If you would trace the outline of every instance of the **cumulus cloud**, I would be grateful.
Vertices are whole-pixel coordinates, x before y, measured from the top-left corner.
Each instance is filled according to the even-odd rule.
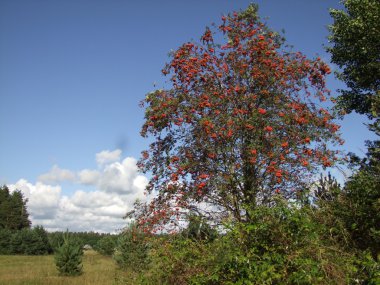
[[[137,160],[131,157],[126,158],[120,162],[120,151],[104,151],[96,154],[96,160],[103,168],[96,170],[84,169],[76,173],[66,169],[61,169],[55,165],[50,172],[39,176],[38,180],[34,185],[23,178],[8,187],[13,191],[19,188],[28,200],[27,207],[33,225],[41,225],[50,231],[60,230],[83,231],[114,232],[126,226],[126,221],[122,219],[126,212],[131,210],[136,199],[145,199],[144,190],[148,182],[147,178],[139,173],[136,165]],[[92,186],[93,191],[78,189],[69,195],[63,191],[61,185],[49,185],[56,182],[70,181],[80,189],[80,185]]]
[[[106,164],[101,170],[95,170],[85,169],[79,172],[77,182],[84,185],[95,185],[99,190],[111,193],[116,193],[122,195],[127,195],[131,193],[141,192],[142,194],[148,182],[147,178],[143,175],[139,175],[138,169],[136,164],[137,160],[132,157],[127,157],[121,162],[115,162]]]
[[[47,218],[49,219],[55,216],[59,203],[61,192],[61,187],[48,185],[38,182],[34,185],[30,183],[24,179],[21,179],[14,184],[15,185],[10,185],[11,192],[16,189],[21,190],[24,195],[28,200],[27,207],[32,219],[43,219]]]
[[[73,181],[77,178],[76,177],[75,173],[67,169],[62,169],[57,166],[58,165],[54,165],[51,170],[47,173],[43,174],[38,177],[38,181],[45,183],[48,183],[53,184],[65,181]]]
[[[102,166],[108,163],[118,161],[120,160],[121,153],[121,149],[117,149],[113,151],[105,150],[100,152],[96,154],[96,161],[99,166]]]
[[[140,191],[144,189],[147,183],[147,179],[143,176],[138,174],[138,169],[136,165],[137,161],[131,157],[126,157],[121,163],[117,162],[110,164],[105,167],[103,172],[98,182],[99,188],[107,192],[113,192],[121,194],[127,194],[134,193]]]

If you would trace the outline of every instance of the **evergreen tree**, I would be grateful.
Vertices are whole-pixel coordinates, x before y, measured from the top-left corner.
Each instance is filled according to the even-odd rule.
[[[17,232],[19,232],[21,236],[21,242],[22,242],[21,246],[22,254],[31,255],[42,255],[47,254],[51,252],[51,247],[49,243],[47,238],[47,234],[45,230],[42,226],[38,226],[32,229],[23,229]]]
[[[134,224],[131,224],[120,236],[117,247],[115,251],[114,258],[120,268],[125,269],[130,269],[136,272],[140,272],[148,267],[149,263],[148,249],[148,244],[146,239],[146,235]]]
[[[11,237],[10,242],[10,253],[13,254],[22,254],[24,253],[23,240],[23,234],[21,230],[19,231],[14,231]]]
[[[12,234],[10,230],[6,229],[1,229],[0,227],[0,255],[12,254],[11,253],[10,244],[11,240],[11,236]]]
[[[8,223],[8,216],[11,210],[9,201],[10,199],[10,194],[9,189],[5,186],[1,187],[0,188],[0,228],[9,228],[7,227]]]
[[[63,244],[57,250],[55,255],[55,259],[56,265],[60,275],[67,276],[72,276],[81,275],[83,266],[82,261],[83,252],[82,248],[74,238],[67,231],[63,237]]]
[[[36,226],[33,230],[39,238],[40,241],[42,246],[43,252],[43,254],[53,253],[53,250],[48,238],[48,234],[46,230],[41,226]]]
[[[27,199],[25,199],[21,191],[17,190],[10,194],[8,187],[4,185],[3,187],[0,187],[0,228],[4,228],[12,230],[19,230],[25,228],[30,228],[31,223],[29,219],[29,214],[26,207]]]

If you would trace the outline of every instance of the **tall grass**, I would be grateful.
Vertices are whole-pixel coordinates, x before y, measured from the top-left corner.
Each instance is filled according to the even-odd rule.
[[[12,256],[0,255],[0,284],[3,285],[85,285],[113,285],[120,284],[123,279],[124,281],[127,277],[125,272],[118,270],[113,260],[109,257],[103,256],[94,251],[86,251],[83,258],[83,269],[84,273],[80,276],[74,277],[65,277],[59,276],[55,266],[54,257],[50,255],[46,256]]]

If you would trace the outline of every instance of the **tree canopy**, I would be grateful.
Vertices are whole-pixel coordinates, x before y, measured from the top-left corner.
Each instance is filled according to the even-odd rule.
[[[365,114],[370,118],[379,116],[380,110],[380,95],[379,91],[380,81],[380,1],[376,0],[347,0],[343,2],[346,9],[342,10],[332,9],[330,13],[333,18],[334,22],[330,27],[330,35],[329,39],[332,44],[328,49],[332,56],[331,61],[336,64],[343,70],[338,77],[347,84],[348,90],[341,90],[341,94],[339,98],[339,106],[345,111],[349,113],[355,111],[361,114]]]
[[[325,79],[331,68],[319,58],[309,59],[299,52],[291,52],[284,49],[284,41],[278,34],[270,30],[257,16],[257,5],[250,5],[246,11],[223,16],[220,27],[207,27],[199,42],[186,42],[171,54],[171,59],[162,71],[169,79],[172,88],[165,90],[157,90],[148,94],[141,104],[146,107],[145,120],[141,133],[145,137],[152,136],[154,140],[147,151],[143,152],[139,165],[142,170],[153,175],[146,190],[158,194],[149,205],[142,205],[133,212],[145,226],[171,222],[184,211],[190,210],[216,221],[227,218],[239,221],[249,220],[248,209],[261,204],[270,204],[274,195],[281,195],[288,199],[297,197],[316,168],[332,166],[338,159],[338,151],[329,149],[327,144],[343,143],[339,136],[339,126],[333,122],[334,116],[324,104],[330,97],[330,91],[326,88]]]

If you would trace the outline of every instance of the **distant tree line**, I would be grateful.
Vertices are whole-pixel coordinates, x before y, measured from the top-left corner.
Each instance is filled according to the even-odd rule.
[[[107,241],[112,240],[116,240],[119,235],[112,235],[108,233],[88,232],[70,232],[71,238],[76,240],[76,243],[82,247],[89,244],[93,249],[105,254],[106,255],[111,255],[112,253],[109,254],[105,253],[110,250],[105,249]],[[52,232],[48,233],[49,242],[55,252],[64,242],[64,237],[66,232],[61,231]]]

